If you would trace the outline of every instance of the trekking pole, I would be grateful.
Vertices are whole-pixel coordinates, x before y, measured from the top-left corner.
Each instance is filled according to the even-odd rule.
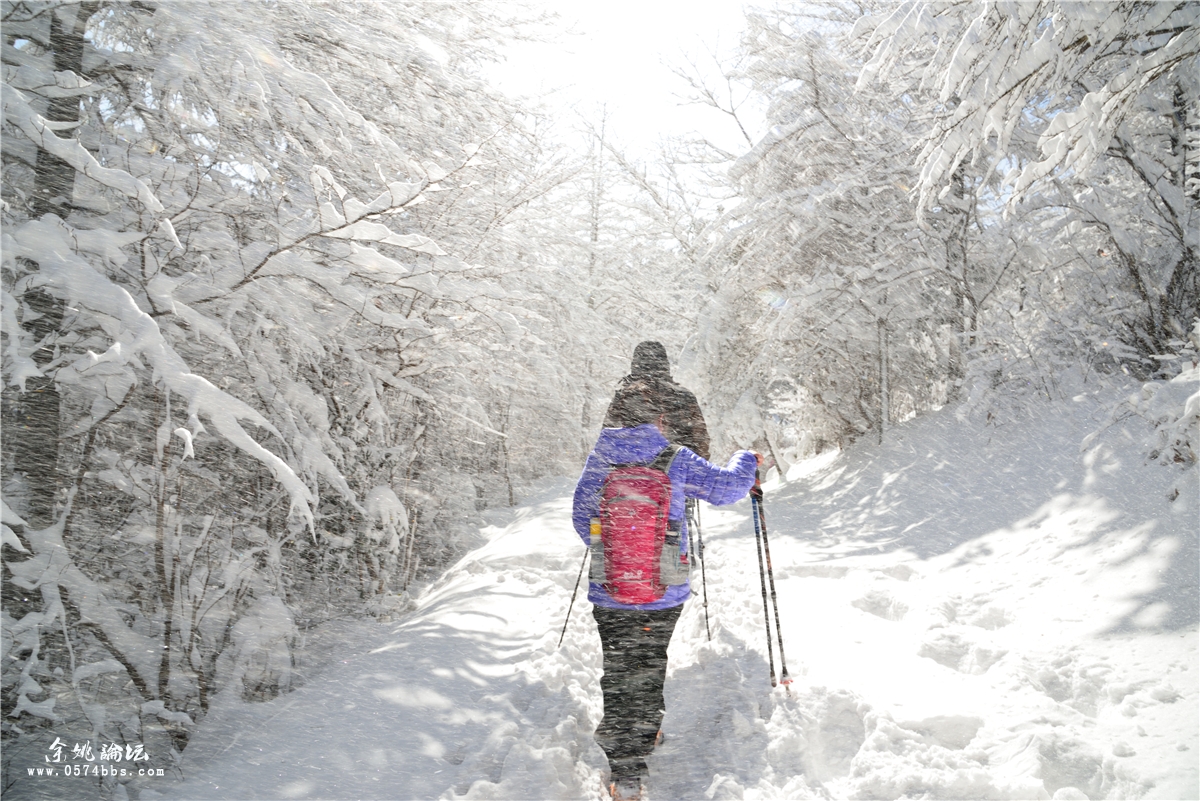
[[[758,522],[761,530],[763,552],[765,556],[767,576],[770,587],[770,593],[774,610],[781,668],[780,683],[786,686],[792,682],[787,669],[785,660],[780,618],[771,561],[767,531],[762,502],[763,496],[761,486],[756,473],[756,485],[751,491],[752,501],[757,507]],[[768,638],[769,636],[769,622],[768,624]]]
[[[696,533],[696,540],[697,544],[696,555],[700,562],[702,582],[703,604],[705,618],[707,639],[711,642],[711,634],[709,616],[705,570],[702,535],[700,524],[699,501],[695,499],[688,499],[689,510]]]
[[[572,595],[567,614],[557,647],[561,646],[569,620],[573,606],[581,580],[590,550],[588,547],[585,552],[580,568]]]
[[[759,504],[762,493],[756,474],[756,484],[750,491],[753,519],[756,538],[756,552],[758,556],[760,571],[760,582],[762,590],[764,614],[770,671],[771,687],[778,686],[774,667],[772,639],[770,624],[770,612],[768,604],[767,587],[762,546],[763,539],[760,524]]]

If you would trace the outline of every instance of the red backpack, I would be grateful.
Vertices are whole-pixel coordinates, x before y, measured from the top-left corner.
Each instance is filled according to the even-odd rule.
[[[668,519],[671,497],[671,483],[667,472],[680,447],[670,444],[651,463],[644,465],[630,464],[614,465],[601,487],[598,527],[593,520],[592,541],[593,552],[591,578],[602,583],[612,599],[622,604],[644,604],[660,599],[670,584],[682,583],[687,574],[687,557],[680,552],[679,533],[669,531]]]

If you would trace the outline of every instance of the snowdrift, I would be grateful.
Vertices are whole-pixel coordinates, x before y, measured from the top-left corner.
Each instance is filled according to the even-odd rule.
[[[1003,427],[958,422],[949,410],[907,423],[882,447],[863,445],[795,466],[785,480],[767,484],[765,504],[792,686],[770,687],[749,502],[703,512],[712,641],[706,640],[702,606],[690,600],[671,645],[663,742],[651,760],[649,799],[936,798],[952,799],[1197,798],[1197,474],[1143,460],[1141,420],[1110,423],[1115,394],[1100,391]],[[599,644],[586,602],[578,599],[562,648],[555,648],[583,549],[569,525],[569,483],[564,480],[482,533],[489,539],[420,596],[416,609],[398,623],[359,622],[329,635],[334,655],[301,689],[270,703],[249,706],[229,701],[209,716],[184,756],[182,784],[149,786],[146,798],[388,798],[501,799],[600,798],[604,758],[591,735],[601,713]]]

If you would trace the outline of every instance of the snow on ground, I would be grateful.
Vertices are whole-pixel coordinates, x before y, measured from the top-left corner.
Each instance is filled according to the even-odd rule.
[[[1081,449],[1085,437],[1103,426],[1114,396],[1087,395],[1005,428],[957,422],[949,409],[894,429],[885,447],[864,444],[793,467],[787,481],[768,483],[765,502],[791,687],[770,687],[761,589],[748,502],[703,511],[712,642],[708,642],[699,602],[689,602],[671,646],[663,743],[652,758],[649,799],[808,798],[1198,798],[1197,475],[1143,462],[1136,419],[1111,426]],[[208,717],[184,755],[182,785],[163,785],[143,798],[599,798],[604,759],[591,736],[601,711],[599,644],[586,602],[577,602],[561,650],[556,645],[583,551],[569,525],[569,481],[526,502],[507,524],[484,529],[489,543],[471,553],[419,598],[417,609],[395,625],[364,622],[346,628],[339,657],[298,691],[265,705],[225,704]]]
[[[508,526],[484,529],[491,541],[468,555],[421,596],[418,609],[396,624],[369,623],[350,628],[338,658],[296,692],[262,705],[228,704],[209,716],[184,754],[184,783],[166,788],[160,784],[142,798],[219,799],[379,798],[428,799],[471,792],[474,796],[530,799],[580,796],[598,784],[603,757],[590,735],[599,716],[599,647],[577,626],[561,652],[555,648],[583,547],[570,531],[570,482],[561,482],[548,496],[525,503]],[[581,603],[574,614],[586,614]]]

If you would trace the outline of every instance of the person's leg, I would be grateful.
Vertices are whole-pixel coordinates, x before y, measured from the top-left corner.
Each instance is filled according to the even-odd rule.
[[[662,694],[667,660],[666,651],[682,607],[651,611],[622,610],[592,607],[602,642],[604,670],[601,683],[604,700],[604,716],[596,733],[596,739],[608,756],[613,781],[635,778],[645,773],[645,759],[653,749],[662,718],[664,702]]]

